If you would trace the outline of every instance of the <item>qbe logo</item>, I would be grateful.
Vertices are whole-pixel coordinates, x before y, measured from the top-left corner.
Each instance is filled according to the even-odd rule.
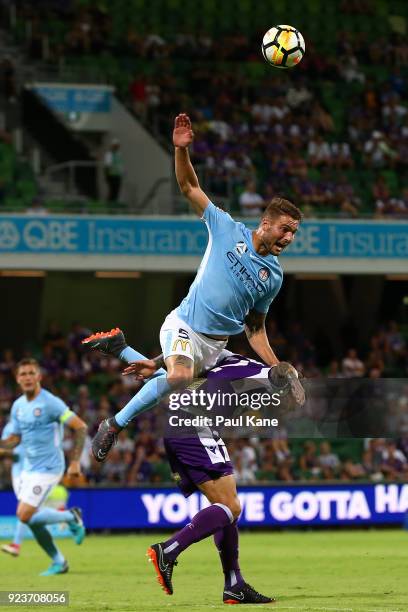
[[[18,245],[20,241],[20,235],[18,230],[16,226],[13,222],[9,221],[0,221],[0,249],[5,250],[11,250],[15,249]]]

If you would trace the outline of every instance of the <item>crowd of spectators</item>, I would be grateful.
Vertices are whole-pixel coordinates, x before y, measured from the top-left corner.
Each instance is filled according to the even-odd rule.
[[[329,440],[307,440],[299,447],[285,439],[267,440],[260,444],[247,439],[230,442],[229,450],[234,466],[238,484],[252,484],[258,481],[282,481],[289,482],[299,480],[319,481],[330,480],[354,481],[359,480],[371,480],[375,482],[386,480],[408,481],[408,431],[398,440],[380,438],[372,439],[367,438],[362,443],[359,456],[355,456],[355,449],[352,444],[344,446],[341,454],[334,451]]]
[[[318,213],[354,217],[363,213],[404,218],[408,216],[408,129],[407,96],[408,44],[406,38],[398,34],[370,37],[368,32],[338,29],[331,49],[324,52],[306,34],[307,52],[301,65],[292,71],[256,70],[263,62],[259,49],[260,32],[256,29],[250,34],[233,27],[221,37],[210,29],[195,32],[187,27],[140,32],[130,19],[118,26],[114,7],[84,6],[80,9],[69,2],[57,4],[51,10],[47,2],[33,8],[32,3],[20,3],[18,17],[31,25],[26,43],[29,56],[63,64],[75,57],[89,56],[111,58],[118,62],[116,74],[107,72],[106,78],[120,81],[119,90],[139,118],[169,144],[173,118],[180,110],[191,113],[196,133],[192,154],[206,189],[236,206],[245,214],[254,215],[275,194],[288,195],[301,205],[307,216]],[[339,2],[339,9],[343,15],[360,15],[364,3]],[[123,83],[133,66],[137,66],[124,91]],[[373,15],[375,11],[369,7],[364,15]]]
[[[158,430],[157,411],[148,412],[120,434],[118,442],[106,463],[100,464],[93,460],[90,450],[90,439],[95,433],[100,421],[118,411],[137,391],[141,383],[121,374],[124,365],[118,360],[95,352],[84,352],[81,342],[91,331],[78,323],[74,323],[68,333],[64,333],[56,322],[51,322],[43,336],[41,350],[24,352],[18,355],[10,349],[4,349],[0,357],[0,431],[7,421],[11,405],[18,393],[13,374],[17,359],[23,356],[33,355],[37,357],[42,369],[44,387],[57,394],[89,425],[89,436],[82,458],[84,473],[84,483],[123,485],[169,482],[172,478]],[[260,480],[331,479],[381,478],[405,479],[407,475],[408,421],[398,425],[402,436],[397,445],[391,440],[367,440],[360,458],[355,456],[355,440],[338,455],[327,441],[309,440],[301,448],[282,434],[281,438],[264,440],[252,439],[232,440],[229,445],[229,451],[235,466],[238,482],[248,483]],[[372,337],[367,351],[361,355],[352,347],[340,358],[321,368],[313,343],[306,337],[298,323],[293,323],[284,334],[271,319],[267,324],[270,340],[280,359],[290,359],[306,377],[353,378],[360,377],[377,378],[393,374],[397,365],[401,372],[408,373],[408,353],[405,340],[396,322],[391,322],[383,327]],[[230,349],[248,356],[248,346],[239,340],[231,343]],[[8,466],[0,461],[0,487],[8,482]],[[63,447],[68,457],[72,446],[72,439],[67,428]],[[408,408],[408,390],[399,400],[402,408]]]

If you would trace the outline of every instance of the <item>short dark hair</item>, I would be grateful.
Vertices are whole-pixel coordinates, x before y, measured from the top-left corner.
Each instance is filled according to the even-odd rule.
[[[301,221],[303,216],[299,208],[294,204],[288,200],[280,197],[274,197],[271,201],[266,208],[264,212],[263,217],[275,218],[282,215],[287,215],[296,220]]]
[[[30,358],[28,357],[20,360],[17,364],[15,369],[16,375],[21,367],[30,365],[34,366],[39,370],[41,370],[39,362],[34,358]]]

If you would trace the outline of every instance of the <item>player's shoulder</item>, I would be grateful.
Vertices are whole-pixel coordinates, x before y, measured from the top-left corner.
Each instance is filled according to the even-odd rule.
[[[42,388],[39,397],[46,402],[47,405],[51,406],[64,404],[63,400],[57,396],[46,389]]]
[[[218,206],[213,202],[210,199],[204,211],[202,218],[206,222],[212,223],[216,222],[219,224],[239,224],[232,217],[229,213]]]
[[[26,401],[25,395],[23,394],[22,394],[13,401],[11,408],[11,412],[15,411],[19,406],[23,405]]]

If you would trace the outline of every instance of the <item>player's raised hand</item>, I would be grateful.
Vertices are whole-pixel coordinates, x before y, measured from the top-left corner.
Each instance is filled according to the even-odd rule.
[[[191,121],[188,115],[184,113],[180,113],[175,119],[173,135],[173,143],[175,147],[179,147],[184,148],[188,147],[192,143],[194,136]]]
[[[134,375],[139,380],[150,377],[157,370],[158,366],[154,360],[147,359],[143,360],[132,362],[126,367],[122,373],[122,375]]]

